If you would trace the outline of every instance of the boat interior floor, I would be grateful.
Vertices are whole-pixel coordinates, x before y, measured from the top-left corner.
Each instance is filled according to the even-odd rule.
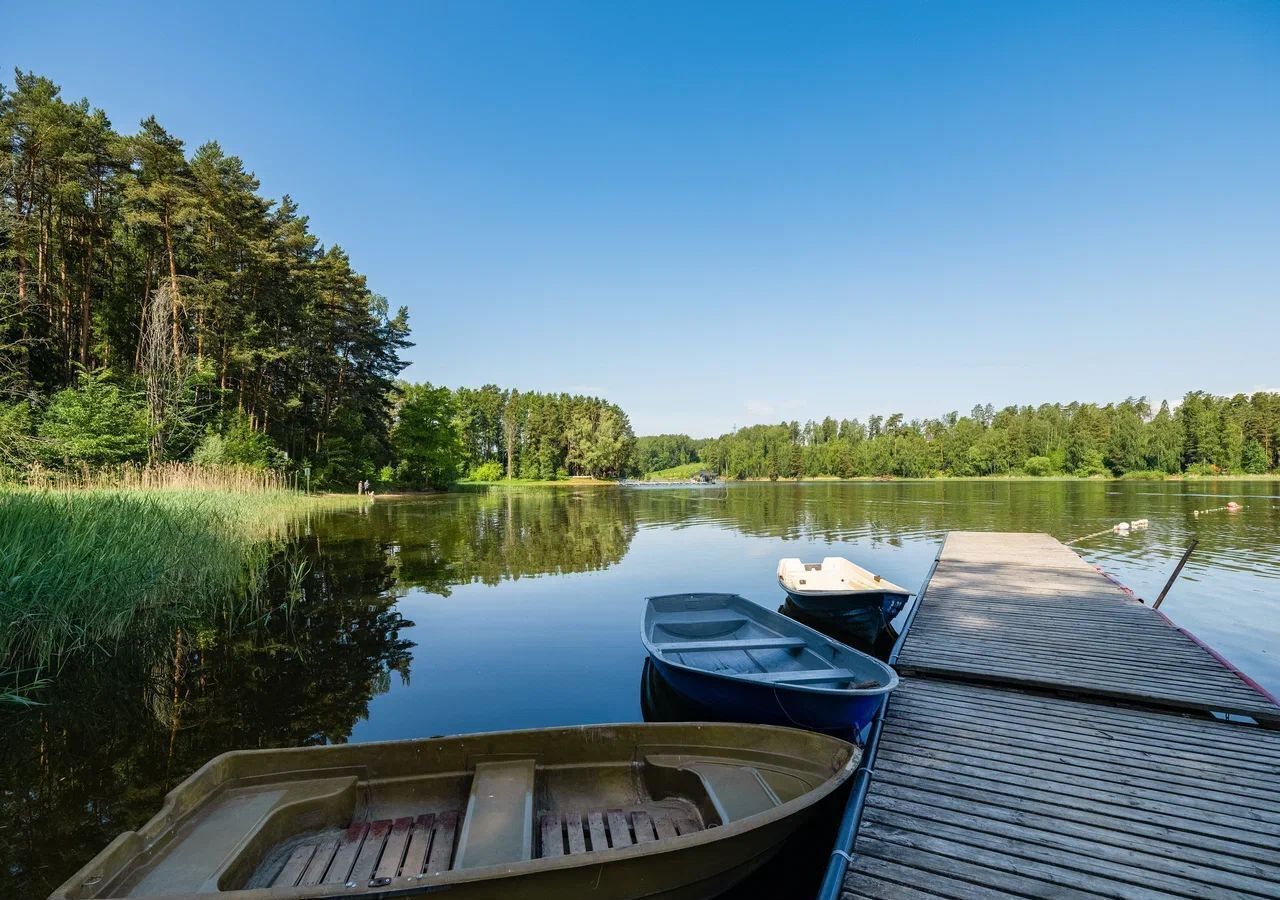
[[[219,888],[279,888],[329,884],[352,890],[372,890],[454,870],[518,863],[532,859],[571,856],[674,839],[769,810],[804,793],[812,786],[794,774],[768,766],[729,764],[714,759],[660,753],[644,755],[641,760],[588,766],[539,766],[534,758],[500,758],[478,761],[471,772],[431,778],[435,785],[367,785],[369,801],[340,820],[286,832],[265,846],[245,878],[221,878]]]
[[[747,677],[768,684],[803,684],[834,688],[863,688],[876,686],[879,681],[866,679],[845,668],[840,667],[819,648],[812,647],[802,638],[785,636],[758,623],[724,613],[717,619],[703,614],[697,617],[677,615],[665,614],[654,627],[652,638],[655,648],[672,661],[707,671]]]

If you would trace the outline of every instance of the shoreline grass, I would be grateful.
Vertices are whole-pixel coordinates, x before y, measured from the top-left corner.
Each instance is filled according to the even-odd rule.
[[[127,638],[220,614],[233,614],[251,607],[273,553],[309,513],[361,503],[356,495],[306,495],[279,488],[251,490],[235,479],[220,488],[213,472],[202,481],[195,477],[169,487],[144,486],[145,480],[114,487],[0,487],[0,677],[0,701],[20,702],[32,686],[57,673],[61,661],[70,654],[92,648],[110,651]]]

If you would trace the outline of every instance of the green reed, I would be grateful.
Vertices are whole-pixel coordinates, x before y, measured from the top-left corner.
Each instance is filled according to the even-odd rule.
[[[219,490],[144,490],[127,488],[78,490],[0,490],[0,673],[5,675],[0,699],[25,696],[69,654],[90,648],[111,649],[128,637],[195,622],[253,612],[272,553],[307,514],[323,505],[356,503],[355,497],[318,499],[279,489],[237,493]]]

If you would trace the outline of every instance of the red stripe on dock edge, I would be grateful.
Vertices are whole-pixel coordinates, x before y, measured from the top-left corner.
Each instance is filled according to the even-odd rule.
[[[1280,700],[1262,685],[1237,667],[1229,660],[1188,629],[1176,624],[1163,611],[1152,609],[1156,614],[1160,616],[1173,628],[1187,637],[1207,652],[1216,660],[1239,678],[1257,693],[1280,708]],[[1098,566],[1092,566],[1109,581],[1126,593],[1142,602],[1132,590]]]
[[[1092,565],[1098,572],[1111,583],[1130,596],[1142,602],[1135,592],[1110,574],[1097,565]]]
[[[1216,659],[1221,664],[1236,675],[1256,692],[1280,708],[1280,700],[1267,689],[1251,677],[1242,671],[1229,660],[1189,630],[1176,624],[1165,614],[1158,610],[1152,610],[1161,616],[1169,625],[1190,639]]]

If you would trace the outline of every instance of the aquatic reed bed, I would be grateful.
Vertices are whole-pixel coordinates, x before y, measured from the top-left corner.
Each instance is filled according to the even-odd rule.
[[[307,513],[326,506],[358,502],[353,496],[319,499],[284,490],[141,489],[141,483],[125,488],[66,490],[20,488],[0,491],[0,673],[9,673],[0,694],[24,695],[24,688],[55,672],[67,654],[95,647],[109,651],[127,637],[197,621],[253,612],[260,583],[273,552]]]

